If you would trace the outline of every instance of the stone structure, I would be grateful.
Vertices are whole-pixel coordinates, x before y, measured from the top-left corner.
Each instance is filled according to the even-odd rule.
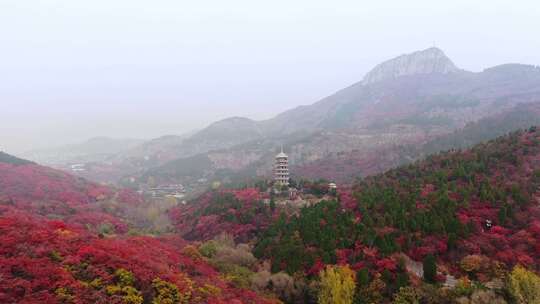
[[[288,161],[288,157],[283,151],[283,147],[281,147],[281,152],[275,157],[275,161],[274,176],[275,184],[279,186],[288,186],[289,184],[289,176]]]

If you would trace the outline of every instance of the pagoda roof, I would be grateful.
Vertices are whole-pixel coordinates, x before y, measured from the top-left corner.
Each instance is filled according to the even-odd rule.
[[[281,152],[275,156],[277,157],[275,158],[286,158],[288,157],[287,154],[286,155],[283,151],[283,146],[281,146]]]

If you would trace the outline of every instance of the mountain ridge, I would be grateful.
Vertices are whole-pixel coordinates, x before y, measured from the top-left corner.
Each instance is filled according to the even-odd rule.
[[[364,79],[332,94],[310,105],[300,106],[281,113],[270,119],[258,121],[243,117],[231,117],[213,123],[201,130],[185,138],[157,139],[145,143],[145,147],[137,152],[115,157],[115,166],[95,167],[106,173],[107,181],[113,176],[123,176],[122,183],[133,179],[127,185],[135,187],[147,183],[148,179],[166,183],[193,183],[198,180],[226,179],[228,175],[259,176],[268,176],[271,171],[274,149],[283,144],[288,152],[292,166],[312,163],[342,153],[368,156],[398,145],[421,145],[427,141],[465,127],[469,123],[512,110],[518,104],[540,102],[540,69],[530,65],[505,64],[486,69],[481,72],[471,72],[459,69],[441,50],[431,48],[392,59],[375,66],[372,72],[388,64],[389,74],[367,84]],[[189,159],[202,163],[204,170],[192,170]],[[95,176],[101,178],[105,174],[95,174],[90,170],[84,176],[91,179]],[[159,178],[161,169],[167,178],[163,180]]]
[[[261,122],[262,129],[266,131],[260,138],[246,142],[254,142],[247,147],[225,148],[204,152],[213,156],[214,170],[228,168],[238,171],[238,164],[233,164],[234,156],[248,156],[253,160],[242,167],[256,166],[258,174],[268,174],[272,158],[271,147],[284,142],[290,153],[292,165],[315,161],[337,153],[347,153],[356,150],[369,154],[374,151],[387,149],[397,144],[420,144],[428,139],[450,133],[478,120],[512,110],[517,104],[536,102],[540,101],[540,70],[518,67],[517,72],[505,73],[507,67],[478,73],[466,72],[426,74],[408,76],[382,81],[365,86],[360,83],[349,87],[310,106],[301,107],[283,113],[270,120]],[[300,139],[290,140],[294,137]],[[520,69],[528,71],[524,73]]]

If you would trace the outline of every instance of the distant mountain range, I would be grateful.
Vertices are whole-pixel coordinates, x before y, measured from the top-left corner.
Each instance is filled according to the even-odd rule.
[[[508,64],[498,66],[476,73],[459,69],[439,48],[430,48],[425,50],[403,55],[379,64],[360,81],[311,105],[298,107],[282,113],[271,119],[260,121],[239,117],[235,117],[216,122],[188,137],[165,137],[151,140],[126,151],[121,151],[108,158],[114,160],[114,166],[97,165],[85,173],[87,177],[99,180],[103,170],[108,172],[108,177],[122,178],[123,183],[136,185],[141,184],[178,182],[190,184],[200,179],[226,181],[232,179],[267,175],[271,172],[273,157],[279,146],[283,144],[293,167],[292,173],[297,177],[312,177],[308,173],[333,163],[338,159],[353,155],[352,159],[370,159],[370,168],[360,166],[345,177],[340,174],[316,174],[331,179],[343,179],[375,173],[405,161],[411,161],[423,155],[425,151],[416,150],[412,154],[396,155],[397,159],[386,164],[377,164],[383,152],[396,151],[395,146],[418,147],[463,129],[472,123],[489,121],[489,117],[497,117],[540,101],[540,68],[532,65]],[[520,117],[508,116],[518,121]],[[506,120],[505,125],[513,125]]]

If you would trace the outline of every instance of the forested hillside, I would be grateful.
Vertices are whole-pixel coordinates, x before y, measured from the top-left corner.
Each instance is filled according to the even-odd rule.
[[[262,203],[262,199],[268,195],[253,188],[222,191],[213,191],[203,194],[192,203],[186,206],[182,206],[175,208],[170,211],[170,216],[177,232],[178,232],[188,239],[205,240],[211,239],[221,233],[227,233],[233,235],[237,241],[248,241],[258,234],[258,232],[268,227],[278,214],[276,208],[272,208],[268,205]]]
[[[328,200],[297,209],[277,208],[277,212],[268,213],[269,208],[252,189],[252,200],[239,200],[231,194],[215,192],[204,198],[202,207],[187,206],[183,215],[177,210],[175,222],[182,223],[189,217],[191,223],[198,223],[195,232],[206,231],[200,235],[188,230],[191,237],[204,240],[223,231],[233,233],[246,231],[239,227],[249,227],[253,253],[266,268],[245,272],[256,282],[262,277],[282,276],[292,283],[287,287],[280,286],[278,294],[287,302],[303,303],[308,302],[333,303],[322,301],[320,297],[327,297],[324,285],[327,276],[341,278],[343,285],[325,287],[338,293],[337,288],[348,288],[349,299],[357,303],[483,303],[486,298],[497,303],[538,303],[540,295],[529,286],[540,286],[540,279],[534,273],[540,270],[540,131],[532,127],[524,131],[515,132],[463,151],[452,151],[430,156],[426,160],[391,170],[383,174],[363,179],[349,189],[341,189],[338,200]],[[208,246],[216,246],[214,241],[208,241],[198,248],[212,260],[212,254],[207,254]],[[525,290],[516,290],[512,282],[521,279],[527,281]],[[236,225],[236,229],[218,228],[223,221]],[[261,210],[258,216],[245,217],[247,210]],[[519,301],[520,292],[530,292],[528,301]],[[347,287],[346,280],[351,280],[352,287]],[[263,289],[274,290],[268,285],[263,285]],[[266,220],[273,217],[270,226]]]
[[[360,180],[349,187],[341,186],[337,194],[329,191],[325,182],[293,181],[307,200],[296,201],[287,193],[274,193],[270,183],[262,181],[246,188],[213,190],[190,202],[160,209],[133,192],[94,184],[59,171],[7,157],[9,162],[0,163],[0,248],[0,300],[7,303],[277,303],[276,297],[286,303],[537,303],[540,297],[540,181],[540,130],[532,127],[475,146],[467,150],[453,150],[429,156],[427,159]],[[170,223],[163,226],[155,223],[166,221],[159,214],[170,218]]]
[[[540,259],[540,132],[532,128],[525,132],[519,132],[482,144],[463,152],[448,152],[429,157],[426,161],[392,170],[382,175],[368,178],[353,186],[353,196],[343,195],[341,205],[336,202],[328,202],[304,209],[299,215],[281,219],[265,232],[255,246],[255,255],[272,261],[273,271],[284,270],[291,274],[301,272],[308,276],[318,274],[324,264],[348,264],[354,271],[368,272],[369,281],[380,277],[384,283],[378,291],[383,298],[391,298],[400,288],[409,284],[401,255],[405,254],[416,261],[436,261],[440,272],[429,279],[424,268],[424,280],[445,283],[444,276],[463,277],[484,284],[498,278],[518,264],[539,271]],[[357,296],[366,292],[359,285]],[[361,304],[366,299],[358,298]]]
[[[254,188],[214,190],[187,204],[170,208],[166,211],[171,223],[158,229],[148,211],[151,204],[133,192],[97,185],[58,171],[8,157],[9,162],[0,162],[0,260],[0,299],[5,302],[84,303],[273,303],[276,296],[286,303],[535,303],[539,300],[540,222],[540,131],[532,127],[461,151],[454,150],[431,156],[425,160],[361,180],[351,187],[341,187],[336,200],[323,184],[303,181],[297,185],[304,194],[314,198],[309,203],[294,207],[294,199],[285,204],[268,191],[269,183],[257,183]]]
[[[59,171],[44,167],[3,154],[0,163],[0,260],[0,303],[123,303],[127,304],[160,303],[277,303],[271,297],[261,296],[244,286],[236,284],[233,277],[227,277],[203,259],[194,247],[178,236],[166,234],[167,230],[153,225],[156,219],[150,216],[156,212],[152,203],[145,201],[133,191],[115,189],[95,184]]]

